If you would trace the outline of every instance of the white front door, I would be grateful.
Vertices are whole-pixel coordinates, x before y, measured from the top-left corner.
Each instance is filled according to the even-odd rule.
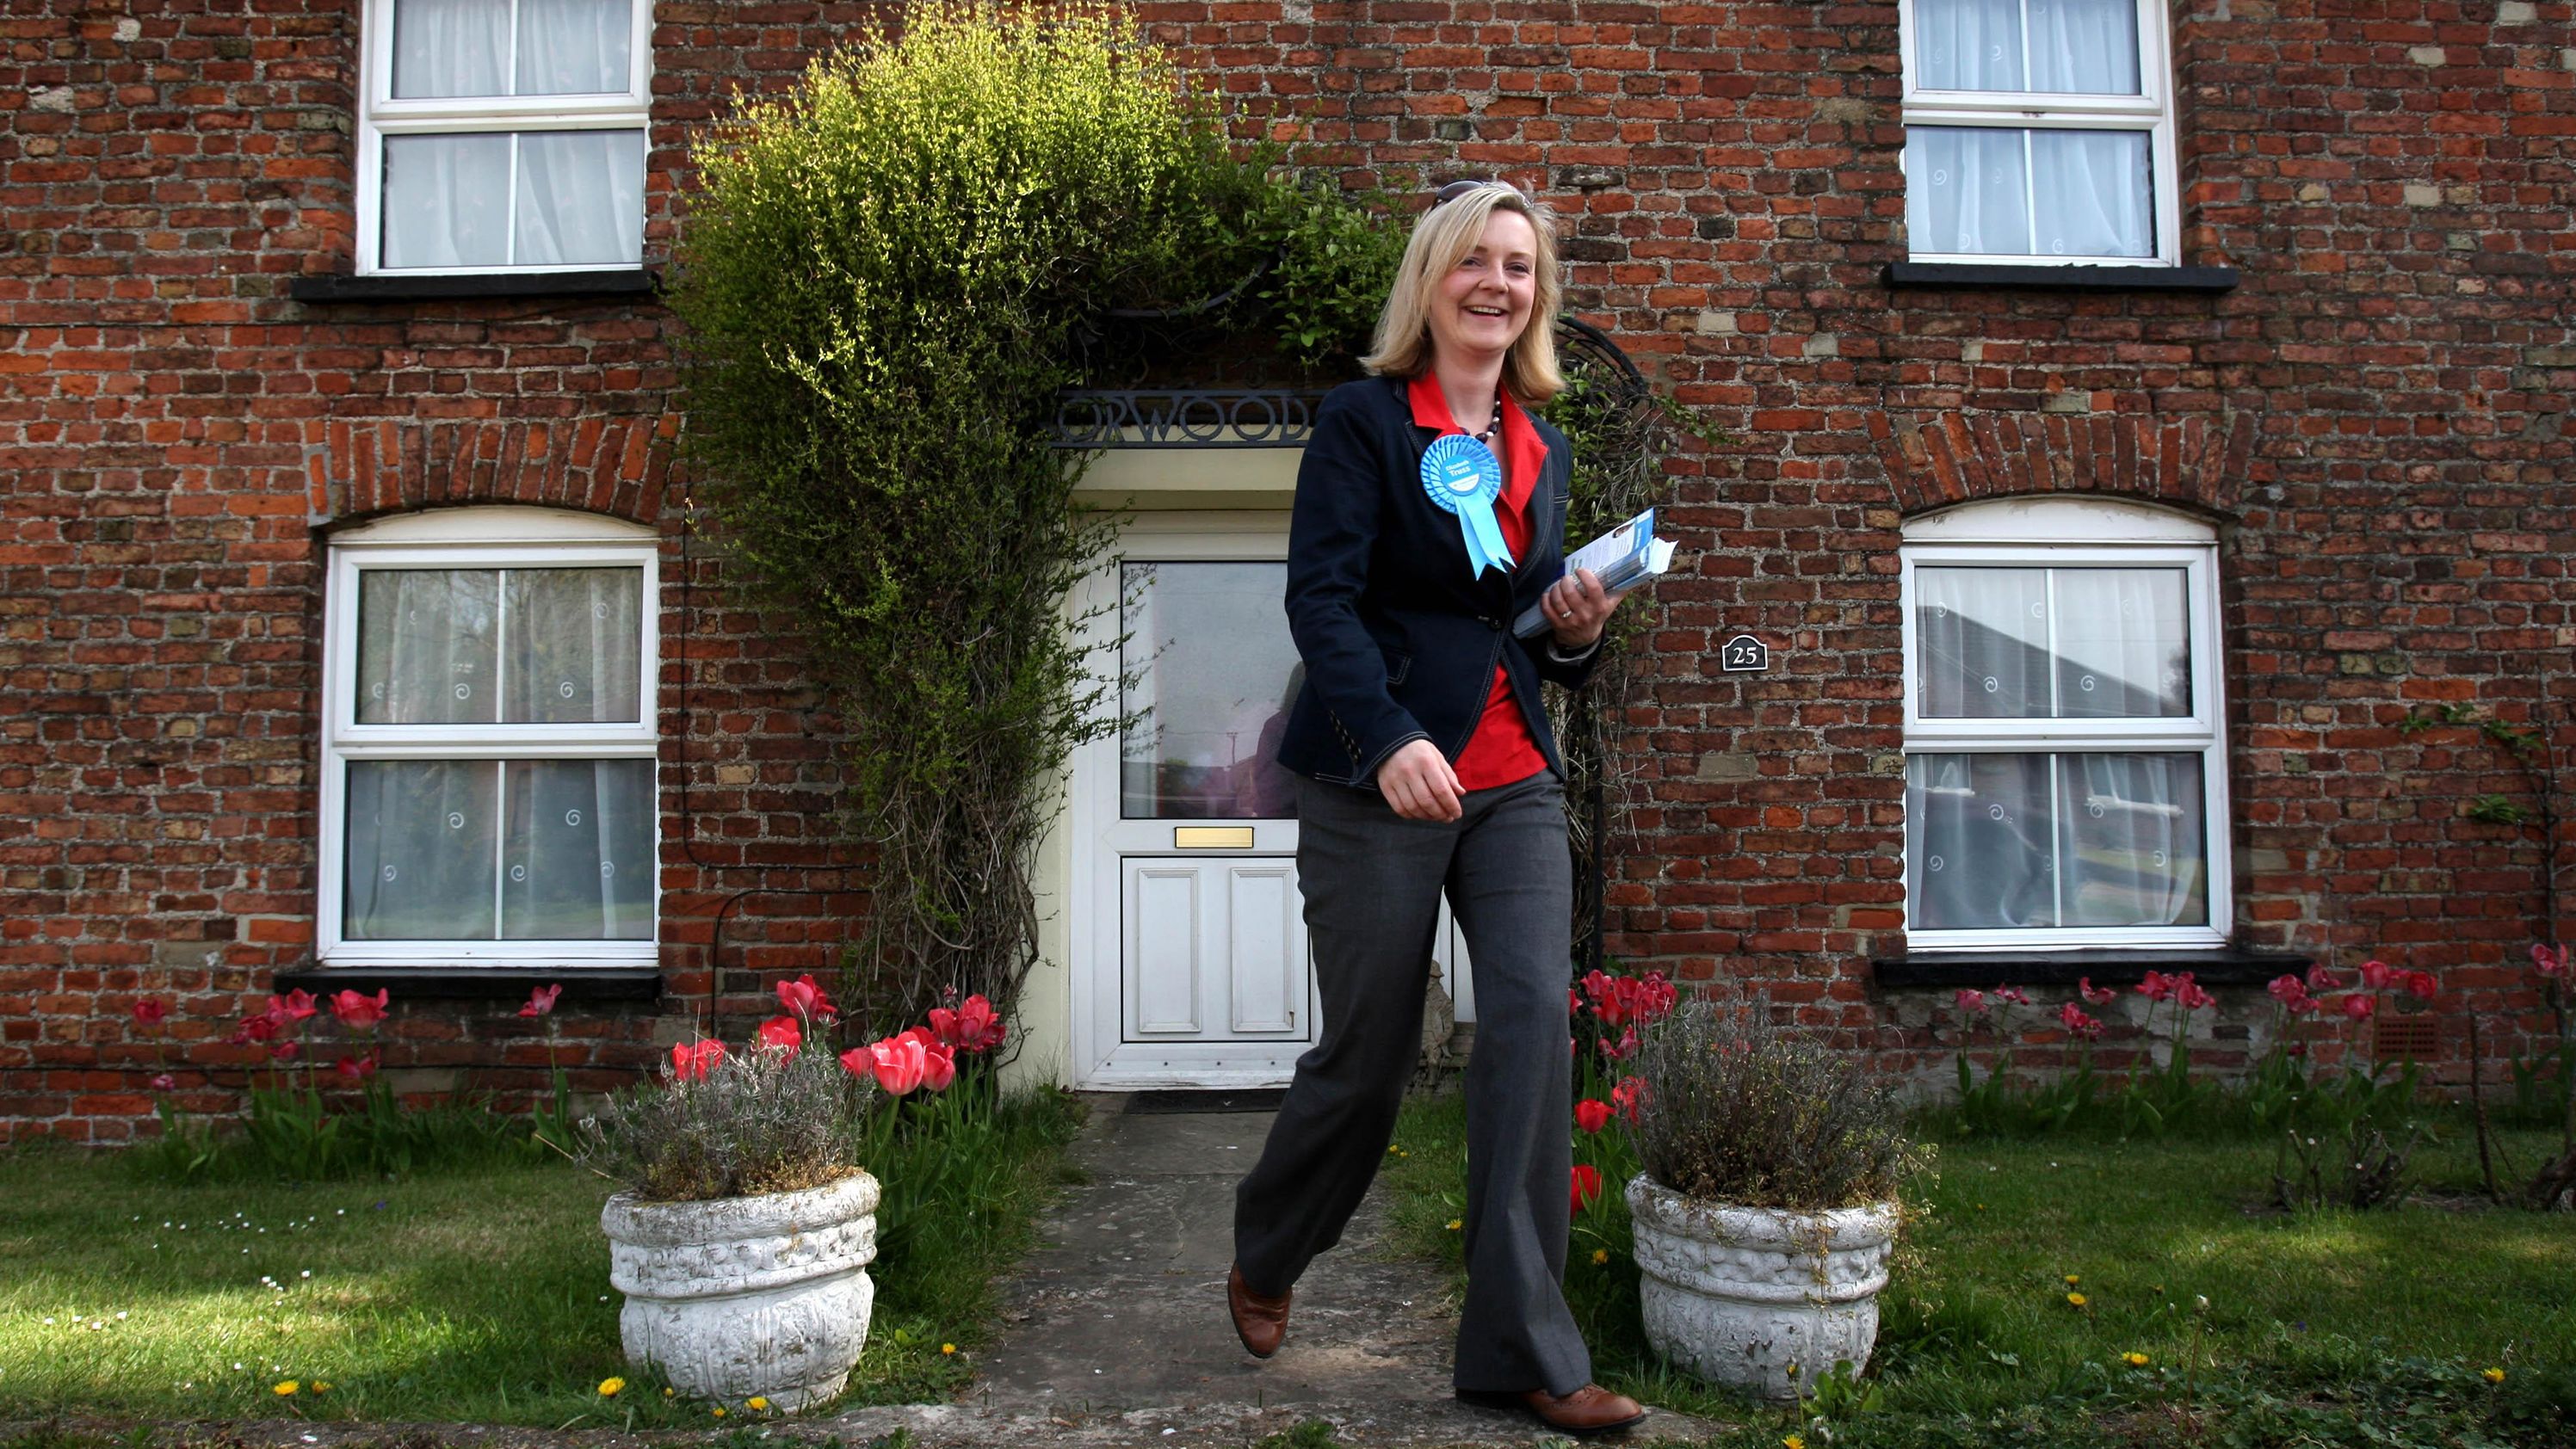
[[[1291,779],[1272,759],[1303,674],[1282,610],[1286,521],[1284,513],[1137,514],[1122,537],[1120,556],[1085,580],[1077,605],[1104,672],[1115,666],[1124,731],[1077,750],[1072,769],[1072,1037],[1075,1085],[1090,1088],[1275,1086],[1285,1084],[1316,1033],[1316,1001],[1295,865],[1297,834]],[[1444,908],[1433,952],[1463,1020],[1473,1019],[1464,955]]]

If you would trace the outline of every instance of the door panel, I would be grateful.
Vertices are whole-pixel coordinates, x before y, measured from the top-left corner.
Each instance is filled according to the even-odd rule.
[[[1127,987],[1129,1038],[1177,1034],[1194,1036],[1202,1029],[1201,985],[1206,973],[1203,866],[1191,861],[1129,861]]]
[[[1238,1035],[1291,1033],[1297,1030],[1306,993],[1307,957],[1293,862],[1258,865],[1230,863],[1228,952],[1231,1028]]]

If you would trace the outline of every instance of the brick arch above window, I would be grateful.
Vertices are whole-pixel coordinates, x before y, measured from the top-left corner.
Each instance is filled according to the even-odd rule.
[[[323,425],[319,442],[307,446],[308,506],[321,524],[461,504],[506,504],[567,509],[641,522],[654,520],[671,474],[678,415],[663,413],[544,419],[504,418],[336,420]]]
[[[2234,516],[2254,465],[2258,421],[2249,414],[2224,412],[2183,414],[1959,410],[1924,412],[1892,411],[1871,414],[1867,423],[1900,510],[1909,515],[1981,499],[2037,494],[2076,493],[2127,497],[2220,516]]]

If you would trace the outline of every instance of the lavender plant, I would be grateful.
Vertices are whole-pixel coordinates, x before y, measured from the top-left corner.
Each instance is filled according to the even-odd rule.
[[[617,1094],[578,1124],[579,1159],[647,1200],[688,1201],[800,1190],[833,1182],[858,1170],[870,1085],[817,1043],[791,1047],[764,1045],[731,1055],[713,1040],[673,1049],[673,1060],[657,1080]]]

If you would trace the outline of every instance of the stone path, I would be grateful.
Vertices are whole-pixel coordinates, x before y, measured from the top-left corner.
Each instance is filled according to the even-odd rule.
[[[1005,1291],[1005,1332],[979,1356],[980,1379],[962,1404],[869,1408],[815,1424],[857,1444],[905,1427],[923,1449],[1008,1444],[1089,1445],[1240,1446],[1314,1418],[1331,1421],[1341,1442],[1355,1447],[1525,1445],[1554,1439],[1523,1414],[1458,1403],[1448,1385],[1454,1313],[1442,1271],[1383,1248],[1383,1200],[1374,1190],[1338,1249],[1318,1260],[1298,1286],[1287,1344],[1266,1363],[1243,1353],[1224,1312],[1223,1284],[1231,1259],[1232,1190],[1267,1135],[1270,1113],[1126,1115],[1123,1097],[1103,1095],[1071,1156],[1091,1180],[1070,1190],[1043,1227],[1041,1246]],[[1631,1432],[1628,1443],[1699,1439],[1719,1426],[1660,1412]]]

